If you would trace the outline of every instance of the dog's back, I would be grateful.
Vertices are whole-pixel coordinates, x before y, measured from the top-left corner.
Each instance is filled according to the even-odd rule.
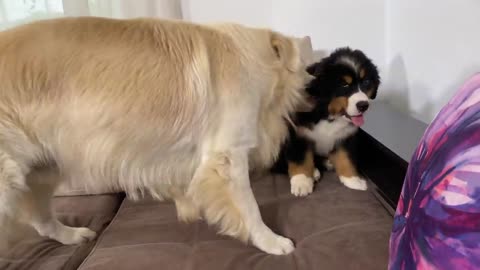
[[[208,46],[198,33],[205,30],[188,24],[180,25],[167,22],[160,24],[148,21],[121,21],[101,19],[66,19],[62,21],[47,21],[21,27],[0,34],[0,79],[3,83],[0,93],[0,125],[1,147],[22,164],[34,165],[55,162],[66,171],[78,168],[93,178],[101,177],[106,179],[127,178],[133,175],[114,175],[122,161],[139,162],[147,166],[154,161],[153,152],[165,152],[169,149],[188,147],[195,143],[195,138],[202,138],[204,120],[211,95],[207,92],[211,84],[209,72]],[[125,144],[134,146],[135,152],[125,153]],[[163,138],[157,144],[151,145],[155,138]],[[193,130],[199,137],[189,136]],[[142,153],[141,161],[136,159]]]
[[[180,22],[144,19],[120,20],[93,18],[71,18],[38,22],[0,33],[0,192],[0,227],[9,218],[30,209],[26,222],[34,227],[40,234],[67,244],[79,243],[96,236],[89,228],[72,228],[59,223],[51,214],[49,196],[30,182],[24,179],[32,168],[48,164],[57,166],[61,173],[85,184],[86,188],[123,190],[133,197],[148,192],[158,199],[168,197],[175,200],[179,217],[186,220],[198,218],[201,211],[208,222],[218,224],[224,233],[243,239],[249,238],[260,248],[271,253],[280,254],[294,250],[291,241],[275,234],[263,224],[248,183],[248,167],[266,167],[272,163],[287,133],[285,119],[301,105],[303,87],[309,80],[296,40],[265,29],[254,29],[236,25],[204,26]],[[31,202],[30,206],[22,208],[19,197]]]
[[[81,18],[46,21],[24,26],[0,34],[0,79],[2,83],[0,94],[0,146],[21,163],[29,165],[54,162],[67,171],[80,169],[83,176],[87,173],[91,174],[89,178],[116,179],[130,181],[135,176],[123,171],[124,175],[116,175],[122,162],[139,163],[144,167],[154,166],[159,170],[151,174],[165,174],[173,165],[191,168],[194,164],[187,164],[198,160],[196,148],[215,127],[221,108],[216,106],[228,92],[240,91],[245,98],[250,98],[244,89],[254,88],[269,89],[270,79],[263,79],[273,74],[262,66],[268,57],[265,50],[251,50],[259,63],[257,68],[252,60],[246,69],[241,62],[243,50],[229,36],[213,28],[178,22],[150,20],[136,20],[128,21],[93,18]],[[256,38],[268,35],[236,26],[236,31]],[[250,85],[244,78],[255,72],[264,74],[254,80],[256,85]],[[190,179],[193,169],[186,169],[184,175],[172,175],[179,179]],[[162,160],[163,167],[158,165],[157,153],[164,153]],[[126,181],[121,188],[131,190]],[[127,144],[132,146],[133,152],[124,148]]]

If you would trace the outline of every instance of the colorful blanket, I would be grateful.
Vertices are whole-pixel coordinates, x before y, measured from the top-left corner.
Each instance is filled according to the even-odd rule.
[[[397,208],[390,243],[389,270],[412,269],[459,269],[463,270],[480,269],[480,74],[477,74],[464,84],[459,91],[439,113],[426,131],[411,160]]]

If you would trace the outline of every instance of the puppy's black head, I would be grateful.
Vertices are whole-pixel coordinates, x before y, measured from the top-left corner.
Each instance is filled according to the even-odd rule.
[[[369,58],[361,50],[352,50],[348,47],[338,49],[329,56],[317,63],[312,65],[308,68],[308,72],[315,77],[307,89],[308,93],[316,99],[318,105],[328,109],[328,117],[344,117],[352,121],[353,124],[358,125],[363,124],[363,113],[368,110],[370,100],[375,99],[380,82],[380,79],[377,68]]]

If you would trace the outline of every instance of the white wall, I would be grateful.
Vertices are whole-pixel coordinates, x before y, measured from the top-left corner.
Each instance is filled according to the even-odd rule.
[[[184,17],[188,21],[201,22],[231,21],[259,27],[269,27],[284,33],[301,37],[307,35],[311,36],[314,50],[329,51],[337,47],[349,45],[364,50],[382,67],[385,61],[384,14],[385,5],[384,1],[374,0],[333,0],[249,0],[235,1],[213,0],[182,0]]]
[[[459,1],[445,0],[388,0],[386,8],[387,29],[386,34],[386,59],[388,74],[383,96],[390,103],[394,106],[413,115],[424,122],[430,122],[436,114],[467,78],[476,72],[480,72],[480,0],[463,0]]]
[[[384,13],[385,6],[384,1],[376,0],[299,0],[295,1],[287,0],[276,0],[272,8],[272,23],[274,28],[279,31],[298,36],[311,35],[314,50],[329,51],[335,48],[348,45],[354,48],[363,50],[368,56],[372,58],[382,71],[385,61],[385,45],[384,28],[385,24]]]
[[[185,21],[186,20],[202,23],[207,22],[221,22],[225,21],[234,22],[256,27],[271,27],[272,9],[272,0],[243,0],[239,1],[223,0],[182,0],[182,8]]]
[[[94,16],[120,18],[153,17],[173,19],[182,19],[181,0],[138,0],[134,1],[128,0],[102,0],[90,1],[68,0],[41,0],[51,3],[63,3],[63,7],[64,15],[69,16]]]

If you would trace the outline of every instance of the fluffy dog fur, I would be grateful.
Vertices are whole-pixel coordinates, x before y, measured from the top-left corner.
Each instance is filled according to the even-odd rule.
[[[75,244],[94,238],[96,234],[87,228],[66,227],[55,219],[50,208],[50,197],[58,183],[25,178],[36,167],[55,166],[66,180],[83,181],[88,190],[124,190],[131,198],[138,198],[147,193],[158,199],[171,199],[175,200],[180,220],[194,220],[202,214],[206,221],[219,227],[220,232],[252,243],[263,251],[274,254],[290,253],[294,248],[290,240],[274,233],[264,224],[249,184],[249,170],[269,167],[275,159],[288,133],[285,119],[304,103],[302,87],[311,80],[301,56],[299,41],[265,29],[255,29],[231,24],[203,26],[181,22],[148,19],[120,20],[93,18],[70,18],[37,22],[0,33],[0,168],[0,226],[16,218],[34,227],[39,234],[66,244]]]
[[[348,142],[364,121],[364,114],[368,109],[370,101],[376,97],[380,79],[376,66],[362,51],[348,48],[340,48],[327,57],[309,67],[308,72],[316,77],[307,88],[310,97],[317,102],[313,111],[297,113],[295,120],[296,128],[292,128],[290,139],[285,145],[282,156],[275,169],[282,169],[289,172],[292,194],[299,196],[304,196],[312,192],[315,180],[319,180],[321,169],[335,169],[342,183],[349,188],[361,190],[367,189],[366,181],[359,175],[352,160]]]

